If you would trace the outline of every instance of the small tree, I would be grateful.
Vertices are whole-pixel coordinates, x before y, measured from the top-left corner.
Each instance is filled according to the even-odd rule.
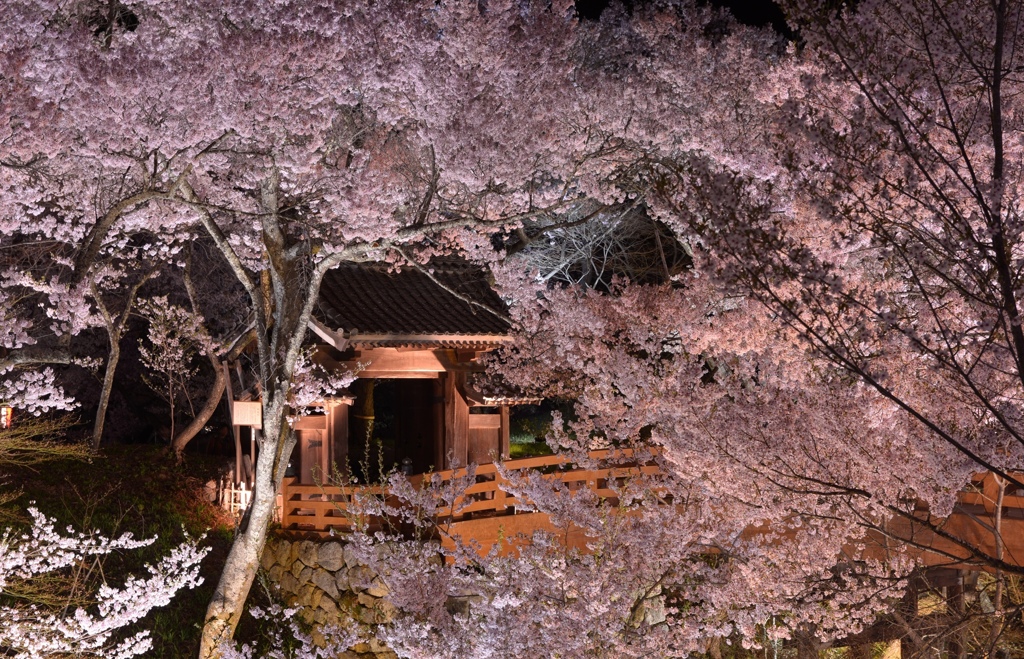
[[[121,587],[101,586],[96,596],[95,610],[81,608],[65,613],[53,613],[34,606],[0,606],[0,644],[19,658],[32,659],[62,655],[113,657],[133,657],[147,652],[152,645],[147,631],[140,631],[125,637],[124,630],[147,615],[153,608],[166,605],[179,589],[196,587],[203,582],[198,575],[199,564],[209,550],[199,548],[195,540],[189,539],[155,564],[147,567],[148,577],[130,577]],[[19,532],[8,529],[0,536],[0,595],[19,581],[26,581],[66,569],[83,560],[121,550],[131,550],[150,545],[156,539],[136,540],[129,533],[113,539],[94,534],[57,531],[53,520],[30,508],[33,524],[27,532]]]
[[[204,334],[201,323],[191,312],[170,303],[165,295],[140,302],[139,312],[148,321],[149,329],[146,343],[140,339],[139,348],[142,364],[149,369],[149,374],[142,376],[147,385],[169,404],[170,436],[172,440],[177,437],[175,426],[178,405],[187,404],[190,408],[191,416],[196,417],[192,404],[192,380],[199,371],[195,362],[199,354],[212,350],[212,346],[204,344]]]

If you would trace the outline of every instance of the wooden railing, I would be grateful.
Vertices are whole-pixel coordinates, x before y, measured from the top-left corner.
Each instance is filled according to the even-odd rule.
[[[604,450],[590,452],[589,457],[594,460],[612,463],[616,466],[588,470],[575,468],[560,456],[547,456],[503,462],[504,470],[512,473],[533,470],[541,471],[546,478],[561,481],[570,492],[586,488],[591,490],[600,498],[615,499],[619,493],[609,486],[614,480],[621,484],[625,479],[637,477],[642,474],[651,475],[659,473],[659,467],[653,464],[635,465],[632,451],[616,451]],[[474,515],[502,513],[514,513],[517,505],[523,503],[508,491],[508,481],[499,473],[496,464],[485,464],[477,467],[474,474],[474,483],[468,486],[450,508],[443,510],[440,514],[455,521]],[[463,478],[468,474],[466,469],[437,472],[442,481]],[[416,485],[421,485],[423,479],[431,476],[412,476],[412,482]]]
[[[300,485],[296,477],[288,477],[282,483],[280,519],[283,530],[312,532],[323,534],[332,532],[341,533],[351,531],[354,521],[353,496],[376,496],[391,499],[390,493],[382,486],[334,486]],[[651,475],[659,472],[659,466],[652,464],[636,465],[631,451],[592,451],[589,458],[614,465],[595,469],[577,469],[560,456],[548,456],[507,461],[503,465],[507,472],[538,470],[547,478],[560,480],[570,492],[588,487],[599,497],[614,500],[618,493],[611,485],[642,474]],[[438,517],[454,522],[486,516],[515,514],[522,502],[509,492],[509,483],[494,464],[484,464],[476,467],[470,484],[462,490],[451,507],[438,512]],[[469,473],[464,468],[408,477],[415,487],[423,487],[426,482],[448,482],[466,477]]]
[[[352,500],[359,495],[380,497],[391,506],[400,502],[383,486],[334,486],[300,485],[295,477],[285,479],[281,490],[280,519],[283,531],[319,535],[351,532],[356,519]],[[522,517],[487,520],[522,513],[525,502],[516,497],[495,464],[484,464],[475,468],[473,475],[450,507],[436,511],[435,520],[439,525],[455,524],[462,528],[465,522],[480,526],[484,535],[502,526],[506,530],[535,518]],[[660,467],[651,463],[638,464],[631,452],[623,451],[596,451],[589,456],[604,467],[593,469],[579,469],[558,455],[507,461],[503,469],[513,473],[536,469],[546,478],[558,480],[570,491],[586,489],[614,504],[617,493],[615,485],[640,475],[656,475]],[[966,538],[973,538],[986,551],[991,534],[983,525],[994,516],[998,490],[994,475],[978,473],[960,494],[957,508],[945,524],[946,530]],[[1006,549],[1019,555],[1012,562],[1024,559],[1024,525],[1024,496],[1024,492],[1009,486],[1002,499]],[[408,477],[412,486],[422,488],[428,483],[450,484],[452,480],[467,478],[467,469],[459,469]],[[385,519],[361,517],[359,522],[371,529],[381,526]],[[936,547],[948,552],[944,556],[958,555],[955,547],[944,547],[942,539],[933,539],[924,543],[937,542]],[[1013,477],[1024,482],[1024,474],[1014,472]]]
[[[998,495],[998,484],[993,473],[980,473],[973,476],[971,484],[959,495],[958,509],[961,513],[994,516]],[[1024,491],[1012,485],[1008,485],[1004,493],[1002,505],[1004,516],[1015,517],[1019,518],[1024,516]],[[1024,473],[1016,472],[1009,472],[1010,476],[1019,481],[1024,482]]]
[[[355,496],[386,496],[386,489],[381,486],[349,486],[343,487],[299,484],[299,477],[286,477],[282,482],[279,514],[282,529],[289,531],[307,531],[322,534],[351,531],[353,526],[353,516],[351,505]]]

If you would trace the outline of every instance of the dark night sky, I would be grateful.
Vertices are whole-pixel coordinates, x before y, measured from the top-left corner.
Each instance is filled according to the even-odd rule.
[[[785,32],[785,21],[781,9],[771,0],[710,0],[710,4],[729,9],[734,16],[742,23],[754,26],[765,26],[770,24],[776,31]],[[593,19],[598,17],[603,9],[609,4],[611,0],[576,0],[576,6],[582,18]],[[636,4],[641,3],[645,0],[625,0],[626,7]]]

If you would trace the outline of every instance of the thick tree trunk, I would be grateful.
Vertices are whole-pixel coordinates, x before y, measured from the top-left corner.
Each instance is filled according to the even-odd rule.
[[[224,370],[214,362],[215,379],[205,405],[189,425],[179,434],[173,438],[171,446],[176,458],[180,462],[185,448],[190,441],[204,428],[216,411],[226,388],[226,376]]]
[[[264,426],[267,431],[264,449],[258,452],[251,507],[243,521],[243,526],[232,545],[213,596],[207,610],[199,655],[201,659],[214,659],[220,656],[223,644],[230,643],[243,611],[245,602],[258,568],[269,525],[273,518],[276,496],[289,455],[295,444],[295,437],[285,420],[287,408],[283,403],[279,403],[264,412]],[[281,448],[280,452],[273,450],[276,446]],[[288,435],[281,440],[282,432]]]
[[[230,551],[207,611],[200,649],[200,659],[218,659],[221,655],[221,646],[231,641],[257,570],[276,503],[276,495],[297,439],[285,417],[291,412],[288,401],[295,366],[298,361],[324,272],[341,261],[345,252],[339,252],[321,260],[310,273],[310,245],[288,244],[288,237],[278,224],[277,173],[273,172],[262,187],[263,205],[269,211],[260,217],[268,269],[261,271],[258,282],[246,269],[224,234],[207,212],[201,215],[204,226],[247,291],[255,313],[255,333],[263,407],[263,436],[255,467],[255,480],[250,507]],[[183,186],[186,195],[194,195],[189,187]]]
[[[1002,570],[995,570],[995,592],[992,600],[994,609],[992,617],[987,650],[984,656],[991,659],[997,656],[999,641],[1004,629],[1006,613],[1003,606],[1003,599],[1005,584],[1005,576]],[[993,524],[993,532],[997,559],[1002,560],[1004,556],[1004,542],[1002,536],[1002,515],[1006,485],[1006,480],[996,477],[998,488],[994,507]]]
[[[115,372],[120,356],[119,337],[110,336],[111,348],[107,362],[98,406],[92,436],[92,450],[98,450],[101,441],[104,428],[105,418],[111,396]]]

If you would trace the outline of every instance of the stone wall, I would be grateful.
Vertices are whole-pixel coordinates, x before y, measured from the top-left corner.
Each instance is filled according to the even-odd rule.
[[[395,613],[394,607],[383,598],[388,592],[386,585],[370,568],[358,561],[347,545],[337,540],[318,542],[306,540],[296,541],[272,537],[268,539],[261,563],[272,585],[276,585],[284,604],[301,607],[300,618],[312,625],[332,623],[343,625],[354,623],[367,626],[390,621]],[[392,658],[397,656],[375,641],[357,646],[344,656]]]

